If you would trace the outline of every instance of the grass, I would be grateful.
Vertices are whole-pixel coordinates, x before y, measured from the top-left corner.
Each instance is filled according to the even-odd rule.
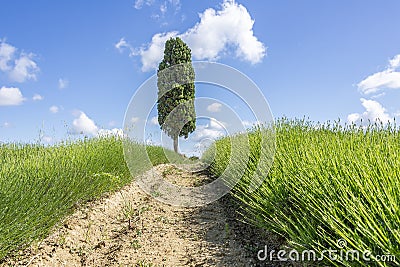
[[[28,246],[35,240],[39,240],[47,236],[49,232],[60,220],[73,211],[77,204],[97,198],[105,193],[114,191],[133,180],[124,159],[123,148],[123,141],[115,137],[102,137],[104,138],[87,139],[75,142],[65,142],[52,147],[48,147],[37,144],[4,144],[0,145],[0,259]],[[144,146],[130,142],[128,149],[131,153],[130,165],[136,176],[150,167],[144,164],[143,154],[138,152],[143,151]],[[165,154],[163,149],[159,147],[146,147],[151,163],[157,164],[169,162],[166,156],[178,160],[179,156],[168,150]]]
[[[271,129],[257,128],[248,133],[219,140],[204,155],[203,159],[211,164],[210,169],[213,174],[220,175],[227,169],[228,183],[234,176],[242,178],[231,193],[242,205],[242,212],[248,221],[257,226],[276,233],[285,237],[290,247],[299,250],[312,249],[319,253],[329,248],[340,250],[336,244],[339,239],[345,240],[347,244],[344,250],[372,251],[371,261],[364,261],[361,253],[359,261],[350,257],[331,261],[325,253],[325,263],[334,266],[399,266],[400,251],[400,130],[392,125],[373,124],[367,127],[342,126],[338,123],[332,124],[314,124],[304,120],[293,120],[281,119],[276,124],[275,130],[276,138],[276,152],[272,168],[268,173],[271,159],[260,152],[264,149],[271,149]],[[249,139],[250,153],[235,158],[233,151],[235,140],[242,144],[244,152],[246,145],[244,139]],[[374,255],[395,255],[396,261],[377,261]],[[254,181],[259,182],[265,178],[261,186],[254,193],[249,186]],[[226,168],[234,160],[233,166],[243,166],[236,168]]]
[[[177,154],[173,151],[164,148],[160,146],[146,146],[146,152],[151,162],[152,167],[153,166],[166,163],[190,163],[189,159],[185,158],[181,155]]]
[[[247,220],[257,226],[284,236],[291,247],[300,250],[313,249],[319,253],[328,248],[337,249],[337,239],[346,240],[347,248],[362,251],[369,250],[374,255],[394,255],[397,261],[393,262],[353,260],[332,261],[326,256],[324,264],[339,266],[399,266],[400,253],[400,131],[394,126],[372,125],[365,127],[314,124],[303,120],[290,121],[283,119],[276,123],[274,131],[268,128],[255,128],[251,132],[220,139],[204,153],[203,160],[210,162],[210,171],[217,176],[223,175],[227,182],[233,183],[240,178],[232,193],[242,206],[242,212]],[[160,147],[146,147],[133,143],[125,143],[125,150],[129,152],[129,164],[125,163],[123,152],[124,143],[121,139],[109,137],[62,143],[50,148],[40,145],[0,144],[0,259],[28,246],[34,241],[45,237],[58,222],[72,211],[80,203],[97,198],[105,193],[114,191],[133,180],[130,171],[138,175],[153,165],[182,161],[182,157]],[[274,160],[269,153],[275,149],[276,153]],[[261,185],[256,191],[251,190]]]

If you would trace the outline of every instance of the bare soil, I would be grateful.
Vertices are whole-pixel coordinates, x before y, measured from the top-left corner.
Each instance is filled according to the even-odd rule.
[[[229,196],[203,207],[191,208],[176,207],[161,203],[146,194],[134,182],[115,193],[80,207],[57,227],[49,237],[3,262],[0,266],[154,266],[174,266],[280,266],[261,262],[257,258],[257,252],[266,245],[273,249],[277,249],[282,243],[281,239],[273,235],[268,235],[241,222],[235,211],[235,205]],[[170,165],[160,165],[155,168],[164,178],[173,183],[188,186],[196,186],[202,184],[210,179],[207,175],[178,169]]]

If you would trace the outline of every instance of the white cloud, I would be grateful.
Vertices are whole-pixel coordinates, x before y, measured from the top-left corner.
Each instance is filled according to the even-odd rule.
[[[170,32],[166,33],[158,33],[153,36],[152,39],[151,43],[148,45],[146,49],[142,48],[140,50],[139,54],[141,57],[142,67],[142,71],[148,71],[156,69],[160,61],[162,60],[163,56],[164,47],[165,43],[169,38],[174,37],[179,33],[176,32]]]
[[[367,124],[369,120],[373,123],[377,121],[379,121],[385,124],[390,121],[392,120],[391,116],[388,114],[386,109],[378,102],[374,100],[369,100],[362,98],[360,100],[362,104],[362,105],[365,109],[365,112],[361,113],[353,113],[348,115],[347,119],[349,123],[357,123],[361,122],[361,120]]]
[[[400,65],[400,54],[397,55],[390,60],[389,61],[389,68],[395,69],[399,67]]]
[[[167,8],[167,4],[165,1],[164,3],[160,5],[160,11],[163,16],[167,11],[169,9]]]
[[[386,92],[384,92],[374,95],[371,96],[372,99],[377,99],[382,97],[386,95]]]
[[[16,50],[16,48],[4,42],[1,42],[0,45],[0,70],[3,71],[7,71],[11,69],[11,66],[8,65],[14,56],[14,54]]]
[[[59,112],[59,107],[58,107],[54,105],[50,107],[49,110],[51,113],[55,114]]]
[[[130,50],[130,55],[135,55],[134,50],[131,45],[126,42],[125,38],[122,37],[114,46],[117,50],[121,53],[126,49]]]
[[[64,89],[68,87],[69,83],[70,82],[66,79],[64,79],[60,78],[58,81],[58,85],[59,89]]]
[[[49,144],[53,142],[53,138],[50,136],[42,136],[42,140],[46,143]]]
[[[131,123],[135,124],[136,123],[140,121],[140,118],[138,117],[132,117],[131,119]]]
[[[77,118],[73,120],[72,125],[71,133],[74,134],[79,134],[90,135],[94,136],[98,134],[99,130],[99,129],[96,125],[93,120],[88,117],[84,112],[80,111],[78,111]]]
[[[215,113],[215,112],[219,112],[221,110],[222,104],[216,102],[212,104],[211,103],[208,107],[207,105],[207,111]]]
[[[122,52],[124,48],[130,47],[130,46],[125,40],[125,38],[121,38],[118,42],[118,43],[115,44],[115,48],[119,50],[119,52]]]
[[[246,120],[245,120],[243,121],[242,122],[243,126],[246,127],[251,127],[253,124],[254,123]]]
[[[224,130],[224,128],[226,124],[223,122],[219,121],[214,118],[210,118],[209,127],[209,128],[217,130]]]
[[[371,75],[359,83],[358,86],[361,92],[365,94],[369,94],[378,92],[385,88],[396,89],[400,88],[400,72],[398,72],[391,70],[384,70],[386,71],[379,72],[372,75]]]
[[[353,114],[349,114],[347,117],[347,121],[350,123],[354,123],[358,122],[361,116],[359,113],[351,113]]]
[[[148,6],[151,6],[154,2],[154,0],[136,0],[134,6],[136,9],[140,9],[142,8],[144,4]]]
[[[36,101],[40,101],[44,99],[44,97],[38,94],[35,94],[32,98],[32,100]]]
[[[13,88],[15,87],[8,88],[3,86],[0,90],[0,106],[11,106],[18,105],[22,104],[25,99],[22,94],[20,90],[17,88]]]
[[[145,1],[141,0],[136,0],[134,6],[136,9],[141,9],[143,5],[143,2]]]
[[[400,54],[393,57],[390,61],[389,59],[389,64],[385,70],[380,72],[375,73],[369,76],[363,80],[359,83],[357,85],[360,91],[364,94],[369,94],[376,93],[385,89],[400,89],[400,72],[396,71],[400,64]]]
[[[6,73],[12,81],[23,83],[27,80],[36,80],[37,76],[35,75],[39,72],[39,68],[35,61],[33,61],[34,55],[33,53],[27,54],[22,52],[18,55],[16,55],[17,48],[13,46],[2,41],[0,44],[0,70]]]
[[[98,127],[94,121],[90,118],[83,112],[78,110],[77,110],[73,112],[73,113],[76,118],[74,119],[72,123],[72,127],[70,131],[71,134],[80,134],[101,137],[113,136],[122,137],[123,135],[123,130],[119,128],[107,129],[103,129]]]
[[[150,43],[138,49],[135,53],[131,53],[131,55],[140,55],[142,64],[142,71],[149,71],[155,69],[163,57],[163,52],[165,43],[169,38],[178,36],[187,42],[192,51],[193,57],[198,60],[216,60],[222,55],[227,54],[230,49],[234,48],[234,56],[254,64],[260,62],[266,54],[266,49],[263,43],[259,41],[253,32],[253,27],[254,21],[244,6],[233,1],[224,0],[220,10],[216,10],[212,8],[207,9],[200,15],[200,21],[195,25],[182,34],[178,34],[178,32],[170,32],[158,33],[153,36]],[[120,48],[124,45],[130,47],[123,38],[118,44]],[[175,5],[179,6],[179,1],[175,1]],[[143,4],[143,0],[138,2]]]
[[[178,11],[179,11],[181,7],[180,0],[136,0],[134,6],[137,10],[142,9],[145,5],[149,7],[152,7],[153,11],[151,17],[154,19],[159,19],[164,17],[167,12],[168,11],[173,10],[176,15],[177,10]]]
[[[135,56],[140,54],[141,51],[142,50],[133,48],[130,44],[126,42],[125,38],[122,37],[114,46],[121,54],[125,49],[129,50],[129,56]]]
[[[222,10],[217,11],[211,8],[204,11],[200,16],[200,22],[183,34],[182,38],[187,41],[192,50],[193,56],[197,59],[215,60],[231,46],[235,46],[235,52],[236,56],[250,62],[252,64],[260,62],[266,53],[266,47],[254,36],[253,29],[254,20],[253,20],[245,7],[232,1],[225,0],[222,5]]]
[[[97,135],[102,137],[113,136],[119,137],[123,137],[123,130],[118,128],[114,128],[112,129],[102,129],[98,130],[98,131]]]
[[[8,122],[4,122],[0,127],[3,128],[11,128],[12,126],[12,124]]]
[[[155,146],[162,146],[162,143],[160,141],[152,139],[153,138],[149,137],[145,140],[146,145]]]
[[[252,127],[261,125],[261,122],[257,121],[252,121],[244,120],[243,122],[242,120],[242,125],[246,128],[252,128]]]
[[[194,134],[193,139],[193,140],[198,141],[202,140],[203,139],[210,139],[214,140],[225,135],[221,131],[213,129],[208,126],[200,125],[201,126],[197,126],[197,128]]]
[[[191,138],[195,141],[201,141],[206,139],[213,140],[214,140],[223,136],[224,136],[224,130],[223,123],[218,121],[214,118],[210,118],[210,120],[209,124],[205,125],[198,125],[192,137]]]
[[[14,67],[9,73],[10,78],[14,81],[19,82],[21,83],[26,81],[27,80],[36,80],[37,76],[35,75],[38,73],[39,69],[36,63],[32,60],[33,56],[33,54],[29,54],[21,53],[20,57],[16,59],[15,58],[15,63]]]
[[[159,125],[158,121],[158,117],[156,116],[154,117],[152,117],[150,121],[153,125]]]

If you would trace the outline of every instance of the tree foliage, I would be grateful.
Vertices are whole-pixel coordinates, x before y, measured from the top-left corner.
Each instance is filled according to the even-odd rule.
[[[174,38],[170,38],[165,44],[164,57],[160,63],[157,74],[158,78],[157,82],[158,90],[158,102],[157,106],[158,112],[158,121],[163,131],[174,140],[174,150],[178,153],[178,137],[183,137],[188,138],[188,135],[194,131],[196,127],[196,117],[194,104],[195,92],[195,87],[194,83],[195,75],[191,60],[191,49],[178,37]]]

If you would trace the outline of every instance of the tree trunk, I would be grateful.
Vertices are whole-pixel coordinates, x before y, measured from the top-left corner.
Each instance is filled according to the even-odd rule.
[[[173,138],[173,142],[174,150],[176,153],[179,153],[178,148],[178,136],[177,136]]]

